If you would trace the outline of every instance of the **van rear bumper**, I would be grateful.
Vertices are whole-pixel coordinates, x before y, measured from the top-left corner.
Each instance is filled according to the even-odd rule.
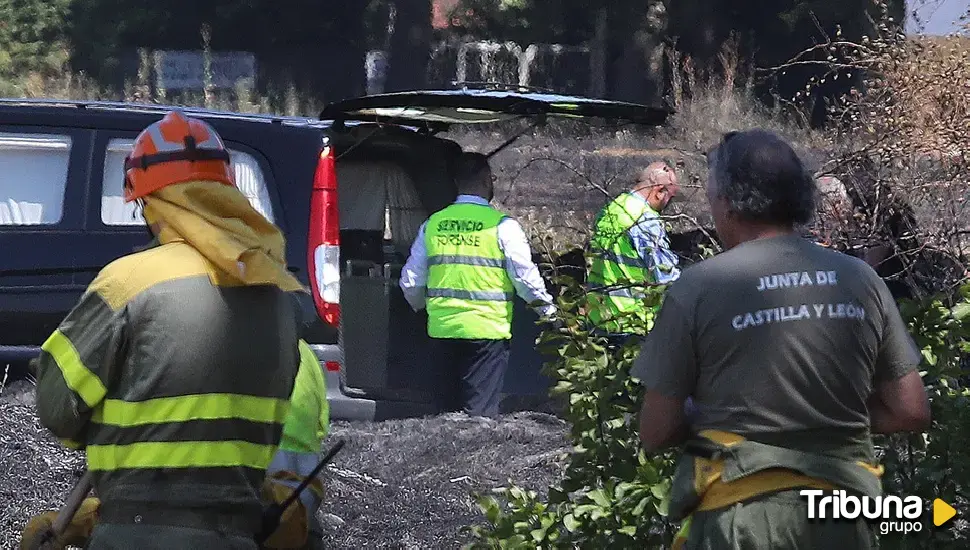
[[[418,417],[437,413],[433,404],[402,401],[377,400],[368,398],[363,394],[355,395],[353,390],[346,386],[342,374],[344,367],[343,353],[339,344],[309,344],[324,370],[327,387],[327,395],[330,408],[330,418],[335,420],[376,421],[397,418]],[[333,371],[326,367],[329,362],[339,364],[339,370]]]

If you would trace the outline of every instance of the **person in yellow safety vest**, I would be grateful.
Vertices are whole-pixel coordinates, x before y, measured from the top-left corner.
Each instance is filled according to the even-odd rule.
[[[291,398],[290,412],[285,422],[280,447],[267,470],[267,478],[263,485],[263,499],[268,502],[282,503],[312,471],[321,460],[321,447],[329,431],[329,409],[325,377],[321,366],[313,351],[305,341],[300,340],[301,362]],[[285,549],[323,550],[322,534],[316,514],[324,496],[322,482],[318,476],[300,495],[300,500],[296,502],[285,512],[280,526],[262,547],[268,549]]]
[[[40,422],[67,446],[84,450],[100,505],[88,549],[133,548],[148,550],[159,548],[255,549],[254,534],[259,529],[262,507],[258,492],[280,440],[299,363],[297,315],[289,292],[307,291],[287,270],[284,238],[280,230],[259,213],[235,185],[233,168],[223,141],[209,124],[174,110],[139,134],[125,163],[124,200],[138,203],[158,245],[116,260],[102,269],[74,308],[43,345],[37,364],[36,406]]]
[[[509,360],[513,303],[516,294],[551,320],[556,310],[537,267],[533,262],[529,242],[518,222],[488,205],[494,194],[494,180],[486,155],[464,152],[457,161],[456,179],[459,194],[455,203],[435,213],[421,226],[401,275],[400,285],[405,297],[415,311],[427,308],[429,334],[433,343],[433,359],[440,370],[437,377],[440,382],[437,394],[439,408],[446,411],[464,410],[468,415],[491,417],[498,415],[501,393]]]
[[[305,341],[299,340],[299,347],[301,361],[290,401],[291,405],[284,424],[280,446],[268,468],[261,492],[264,504],[282,503],[319,462],[322,443],[329,431],[329,407],[326,395],[326,383],[319,361]],[[315,515],[323,497],[323,486],[319,478],[314,480],[293,504],[284,513],[278,528],[262,545],[262,549],[289,549],[312,550],[322,549],[322,535]],[[99,519],[100,498],[90,497],[84,501],[61,537],[54,541],[49,550],[58,550],[71,546],[85,547]],[[32,517],[24,530],[20,548],[27,550],[43,532],[53,524],[57,511],[48,511]]]
[[[674,548],[710,550],[756,548],[780,550],[814,548],[870,549],[876,544],[865,517],[810,519],[810,509],[818,510],[819,497],[840,490],[856,497],[881,497],[883,468],[876,463],[871,434],[926,430],[931,420],[928,400],[918,369],[922,359],[887,287],[870,266],[859,259],[820,247],[795,232],[814,215],[815,181],[789,144],[770,132],[758,129],[727,134],[708,156],[709,177],[707,192],[716,230],[727,251],[688,268],[669,290],[631,372],[645,387],[639,425],[640,438],[647,453],[683,444],[670,495],[669,518],[683,523]],[[692,395],[696,410],[686,419],[681,403]]]
[[[668,284],[679,278],[678,257],[671,251],[667,233],[660,215],[679,191],[678,178],[673,168],[664,162],[658,161],[650,164],[640,173],[633,189],[620,195],[606,205],[597,216],[590,244],[590,261],[587,279],[587,316],[596,333],[604,334],[612,345],[621,346],[631,335],[643,336],[636,320],[648,325],[654,311],[648,311],[643,302],[643,285]]]

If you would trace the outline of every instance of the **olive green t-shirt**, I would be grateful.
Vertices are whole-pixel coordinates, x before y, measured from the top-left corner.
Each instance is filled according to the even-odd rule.
[[[921,357],[884,282],[862,260],[823,248],[794,234],[750,241],[686,269],[678,280],[670,286],[652,331],[647,336],[632,372],[646,388],[676,398],[692,397],[697,413],[691,430],[715,429],[737,433],[754,440],[797,449],[871,460],[872,450],[867,403],[877,381],[896,379],[918,368]]]

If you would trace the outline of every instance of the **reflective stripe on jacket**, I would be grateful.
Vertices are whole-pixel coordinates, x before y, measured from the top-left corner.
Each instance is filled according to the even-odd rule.
[[[236,286],[191,246],[177,240],[112,262],[99,273],[78,304],[44,344],[38,367],[37,404],[40,421],[59,438],[87,451],[87,464],[106,512],[117,506],[126,510],[151,509],[157,519],[167,510],[214,509],[258,527],[261,508],[259,494],[265,471],[278,448],[299,359],[296,317],[292,300],[276,285]]]
[[[646,216],[654,212],[645,201],[628,192],[619,196],[604,207],[597,217],[590,245],[591,262],[587,279],[589,312],[588,317],[594,326],[611,333],[628,333],[634,331],[630,316],[649,323],[653,312],[644,307],[642,285],[655,282],[649,265],[639,255],[629,235],[628,231]]]
[[[497,227],[506,216],[492,207],[473,204],[453,204],[429,217],[424,233],[428,257],[427,308],[429,336],[436,338],[467,339],[510,339],[514,292],[514,286],[505,268],[505,255],[499,243]]]
[[[684,520],[684,524],[677,536],[681,547],[689,535],[690,519],[694,512],[716,510],[774,492],[802,487],[828,490],[842,489],[855,492],[864,496],[874,497],[882,495],[881,476],[884,470],[882,466],[774,446],[752,441],[736,434],[713,430],[704,430],[685,444],[685,452],[678,462],[673,481],[669,505],[669,518],[674,521]]]

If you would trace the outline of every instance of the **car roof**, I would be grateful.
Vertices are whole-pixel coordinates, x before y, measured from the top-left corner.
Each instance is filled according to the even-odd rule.
[[[287,116],[272,114],[244,113],[188,106],[127,102],[65,100],[39,98],[0,98],[0,113],[22,112],[26,110],[38,114],[62,115],[73,110],[75,114],[99,114],[109,116],[115,115],[127,118],[150,119],[154,120],[163,114],[174,110],[178,110],[193,117],[212,120],[216,119],[243,122],[273,123],[290,126],[302,126],[320,129],[325,129],[333,125],[328,121],[322,121],[315,117]]]

